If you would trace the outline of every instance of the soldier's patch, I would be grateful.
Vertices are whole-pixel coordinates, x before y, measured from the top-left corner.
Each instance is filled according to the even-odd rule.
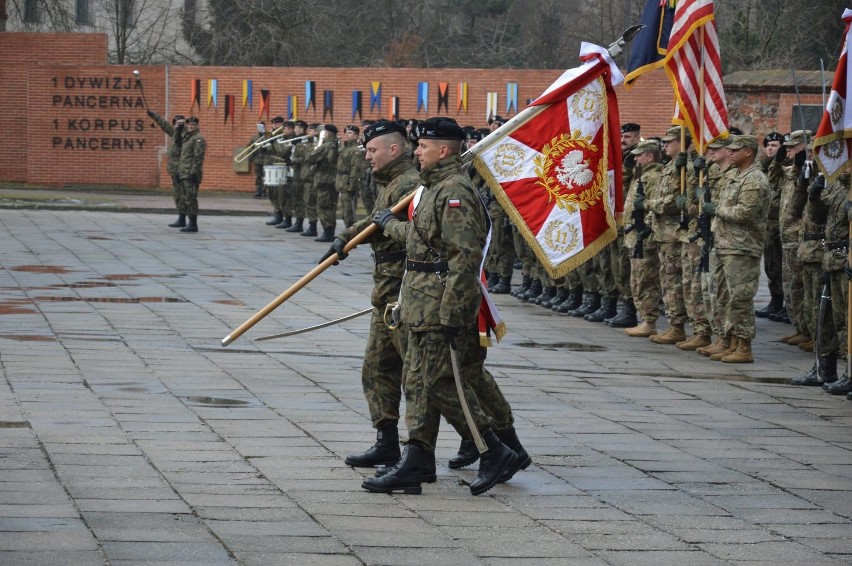
[[[449,208],[457,208],[461,207],[461,204],[460,199],[448,199],[447,203]]]
[[[744,203],[749,204],[753,204],[758,201],[758,196],[756,192],[757,191],[749,191],[744,194],[743,199]]]

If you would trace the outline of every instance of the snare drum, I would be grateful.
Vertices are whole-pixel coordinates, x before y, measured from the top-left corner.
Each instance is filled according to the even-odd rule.
[[[276,186],[285,185],[287,182],[287,171],[288,167],[284,165],[264,165],[263,172],[264,176],[263,183],[266,186]]]

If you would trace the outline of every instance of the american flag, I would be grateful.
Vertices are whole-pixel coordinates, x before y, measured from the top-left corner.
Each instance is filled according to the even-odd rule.
[[[721,58],[714,17],[714,4],[712,0],[681,0],[677,4],[664,65],[674,89],[678,108],[675,115],[675,122],[685,124],[702,151],[706,143],[727,134],[728,120],[721,70]]]

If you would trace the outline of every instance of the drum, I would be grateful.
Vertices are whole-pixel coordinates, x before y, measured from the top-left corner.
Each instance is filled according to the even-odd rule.
[[[288,167],[284,165],[264,165],[263,172],[264,176],[263,183],[266,186],[276,186],[285,185],[287,182],[287,171]]]

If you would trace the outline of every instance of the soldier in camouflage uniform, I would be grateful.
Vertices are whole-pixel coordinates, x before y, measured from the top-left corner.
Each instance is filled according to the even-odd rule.
[[[770,196],[769,182],[756,159],[758,150],[757,137],[748,135],[734,136],[728,147],[732,162],[737,170],[736,175],[723,187],[717,202],[703,203],[703,212],[712,218],[712,229],[715,240],[714,247],[730,293],[730,301],[726,308],[725,335],[729,337],[730,346],[726,354],[718,359],[726,363],[753,363],[751,344],[755,336],[755,313],[753,301],[757,291]]]
[[[206,148],[206,142],[198,129],[199,119],[191,115],[186,121],[186,132],[182,140],[178,172],[181,182],[182,192],[186,200],[186,214],[188,218],[188,224],[179,231],[184,232],[198,232],[197,222],[198,208],[198,202],[197,198],[200,184],[202,180],[202,171]]]
[[[171,124],[154,112],[148,109],[147,113],[172,140],[168,148],[167,172],[171,178],[173,189],[173,197],[178,214],[178,219],[174,222],[169,224],[170,227],[182,228],[186,226],[186,202],[182,192],[179,170],[182,140],[185,132],[185,117],[181,115],[175,115]]]
[[[624,247],[631,258],[630,283],[638,317],[642,322],[635,326],[625,330],[626,335],[634,337],[649,337],[657,334],[656,322],[659,317],[660,283],[660,267],[658,251],[652,230],[651,215],[644,210],[645,231],[641,234],[634,220],[634,206],[640,180],[647,197],[655,194],[661,186],[662,170],[659,144],[653,140],[645,140],[637,145],[631,152],[635,160],[636,166],[626,195],[623,213],[624,221],[634,225],[624,236]],[[637,244],[640,237],[642,238],[642,258],[637,257],[638,253]]]
[[[309,136],[305,143],[304,154],[304,159],[301,170],[301,177],[303,188],[303,198],[305,205],[305,217],[308,221],[308,225],[300,235],[306,237],[317,237],[317,193],[314,181],[316,166],[308,161],[308,158],[311,154],[318,146],[319,141],[318,136],[318,129],[320,125],[316,123],[310,123],[305,135]]]
[[[777,315],[784,307],[782,264],[783,265],[779,214],[780,216],[781,184],[782,177],[780,168],[773,168],[773,176],[769,176],[770,186],[772,190],[763,260],[765,273],[769,280],[768,284],[771,298],[770,303],[756,312],[756,317],[765,318],[771,315]],[[781,148],[785,137],[777,132],[771,132],[763,139],[764,156],[761,162],[764,173],[770,174],[770,167],[775,160],[779,159],[783,161],[786,152]]]
[[[290,149],[289,162],[293,174],[288,180],[289,188],[295,220],[289,228],[285,228],[285,232],[300,233],[304,230],[305,206],[305,184],[302,173],[305,159],[310,151],[310,145],[303,139],[297,139],[289,144]],[[305,135],[308,124],[302,120],[296,120],[294,124],[294,138],[300,138]]]
[[[261,148],[251,154],[250,161],[253,166],[255,177],[255,185],[256,191],[253,198],[261,198],[266,194],[264,183],[264,175],[265,153]],[[251,137],[246,147],[250,147],[257,142],[263,139],[270,137],[270,133],[267,132],[265,122],[262,121],[257,124],[257,133]]]
[[[292,145],[290,141],[295,137],[295,124],[291,121],[285,121],[282,125],[282,137],[277,140],[272,144],[271,151],[271,162],[274,164],[283,165],[287,168],[285,172],[284,184],[276,186],[277,198],[276,203],[277,209],[281,211],[283,217],[281,222],[274,226],[278,229],[286,229],[292,227],[292,218],[294,211],[292,193],[292,188],[289,183],[290,179],[290,161],[292,154]]]
[[[323,242],[332,242],[334,238],[338,193],[335,185],[337,174],[338,149],[337,128],[332,124],[326,124],[320,134],[320,145],[307,156],[306,163],[315,166],[313,183],[316,194],[316,205],[319,221],[323,228],[323,233],[314,241]]]
[[[269,202],[273,209],[273,217],[266,222],[267,225],[276,226],[282,222],[284,216],[279,203],[279,194],[284,188],[280,186],[270,185],[265,185]],[[275,157],[276,153],[273,147],[273,141],[262,145],[260,149],[253,154],[253,159],[256,169],[260,168],[262,172],[266,166],[271,165],[280,164]],[[271,120],[273,131],[282,128],[285,120],[282,116],[276,116]],[[257,135],[251,139],[256,141],[259,136],[267,138],[271,137],[271,133],[267,133]]]
[[[363,190],[366,169],[369,165],[364,156],[364,152],[358,140],[360,129],[353,125],[347,125],[344,129],[344,141],[338,155],[336,185],[341,203],[344,223],[347,228],[355,224],[356,216],[357,202],[359,191]]]
[[[493,432],[491,418],[483,411],[472,383],[482,378],[484,357],[480,343],[477,320],[481,300],[479,274],[487,227],[484,208],[467,176],[462,173],[459,152],[465,132],[450,119],[430,119],[418,126],[420,136],[417,152],[422,168],[420,178],[425,188],[420,194],[410,222],[399,222],[388,209],[376,212],[372,220],[393,239],[406,242],[407,267],[403,282],[400,318],[408,333],[404,383],[408,416],[409,442],[399,463],[388,473],[379,478],[369,478],[361,486],[371,491],[387,493],[400,490],[410,493],[420,493],[421,469],[424,453],[433,452],[439,415],[444,415],[450,422],[460,422],[464,419],[455,384],[448,343],[458,350],[463,392],[475,424],[488,448],[482,453],[478,477],[470,485],[471,494],[477,495],[486,491],[499,481],[504,481],[522,466],[522,459]],[[523,450],[512,427],[504,440]]]

